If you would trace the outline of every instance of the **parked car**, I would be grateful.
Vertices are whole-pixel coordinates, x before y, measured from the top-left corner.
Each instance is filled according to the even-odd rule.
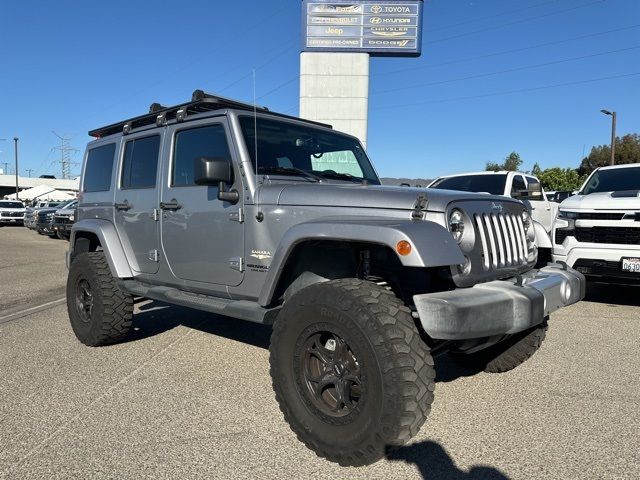
[[[523,203],[504,196],[383,186],[359,140],[325,125],[195,91],[191,101],[174,107],[151,108],[151,113],[94,130],[83,163],[77,220],[72,229],[68,255],[67,306],[72,330],[84,345],[102,346],[123,340],[132,324],[133,297],[144,297],[260,323],[274,324],[270,347],[271,372],[276,400],[296,436],[319,455],[342,465],[364,465],[381,459],[389,449],[403,444],[419,431],[430,409],[436,384],[432,356],[447,351],[456,358],[493,373],[511,370],[533,355],[545,337],[549,314],[584,297],[583,275],[558,263],[536,271],[537,247],[533,221]]]
[[[5,200],[0,200],[0,226],[8,224],[23,224],[26,210],[24,205],[21,201]]]
[[[536,229],[536,234],[540,251],[539,256],[539,266],[546,265],[551,259],[551,253],[552,247],[550,234],[558,206],[547,198],[539,180],[535,176],[519,172],[505,171],[494,172],[489,171],[438,177],[427,188],[442,189],[503,195],[523,201],[530,210]]]
[[[629,283],[640,284],[640,164],[599,167],[589,176],[578,193],[562,202],[554,225],[553,238],[553,260],[561,261],[582,272],[590,280],[620,283]]]
[[[27,208],[25,213],[24,226],[25,226],[32,230],[38,230],[38,211],[44,208],[50,208],[57,207],[65,202],[43,201],[35,201],[32,206]]]
[[[75,220],[76,209],[78,201],[74,200],[55,211],[51,223],[51,231],[60,239],[69,240],[71,228]]]
[[[48,207],[36,209],[36,228],[37,232],[43,235],[54,236],[56,235],[52,227],[53,216],[58,209],[63,209],[68,205],[76,201],[72,201],[64,202],[50,202]]]

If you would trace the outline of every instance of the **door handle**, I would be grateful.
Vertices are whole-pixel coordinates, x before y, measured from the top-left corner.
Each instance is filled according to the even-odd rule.
[[[182,205],[178,203],[179,202],[175,199],[171,199],[171,201],[167,202],[160,202],[160,208],[163,210],[178,210],[182,208]]]
[[[132,208],[134,206],[131,204],[126,200],[124,202],[120,203],[115,203],[114,205],[116,209],[117,210],[122,211],[126,211]]]

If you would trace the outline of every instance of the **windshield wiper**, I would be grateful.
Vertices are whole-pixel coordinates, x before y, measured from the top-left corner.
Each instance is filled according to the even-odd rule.
[[[304,177],[311,181],[316,182],[321,182],[322,178],[308,171],[301,169],[293,167],[261,167],[262,173],[270,173],[288,175],[296,175]]]
[[[364,183],[365,180],[363,178],[357,177],[347,173],[341,173],[330,171],[322,171],[317,174],[325,178],[342,179],[349,180],[358,183]]]

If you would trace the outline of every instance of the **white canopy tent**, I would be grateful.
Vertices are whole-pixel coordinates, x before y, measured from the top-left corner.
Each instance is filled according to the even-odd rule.
[[[73,200],[74,196],[68,193],[60,191],[45,185],[38,185],[38,186],[20,191],[18,194],[18,199],[25,201],[39,200],[40,201],[58,201]],[[15,193],[3,196],[5,200],[16,200],[16,195]]]

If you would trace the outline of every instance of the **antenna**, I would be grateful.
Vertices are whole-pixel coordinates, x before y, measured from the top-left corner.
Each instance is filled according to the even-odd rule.
[[[257,117],[256,94],[256,72],[255,67],[252,72],[253,76],[253,102],[254,124],[254,145],[255,167],[255,177],[256,199],[256,211],[257,209],[256,219],[260,222],[263,220],[264,216],[260,210],[259,201],[260,193],[258,187],[258,150],[257,127]]]

